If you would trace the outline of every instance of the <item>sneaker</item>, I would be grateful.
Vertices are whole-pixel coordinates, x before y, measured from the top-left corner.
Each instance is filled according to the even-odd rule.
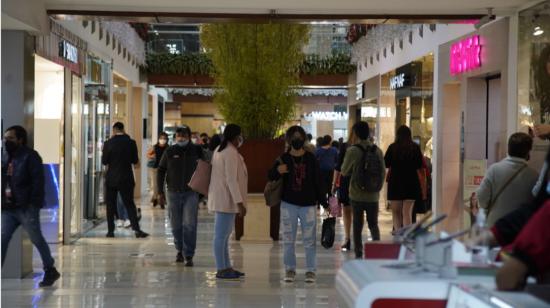
[[[57,268],[51,267],[53,268],[47,269],[46,268],[45,273],[42,282],[39,283],[39,286],[42,287],[48,287],[53,285],[55,281],[59,279],[61,275],[60,274],[56,269]]]
[[[222,271],[218,271],[216,275],[216,278],[226,280],[238,280],[241,276],[234,271],[228,270],[224,270]]]
[[[181,252],[178,252],[176,259],[176,263],[182,263],[184,262],[184,258]]]
[[[193,257],[185,257],[185,262],[186,260],[185,265],[187,267],[193,267],[194,265],[193,261]]]
[[[306,283],[314,283],[316,280],[316,274],[313,272],[306,272],[305,277],[306,277],[305,280]]]
[[[239,275],[240,277],[244,277],[245,275],[245,273],[239,271],[234,269],[230,269]]]
[[[124,220],[117,220],[116,227],[121,228],[124,226]]]
[[[284,282],[294,282],[295,280],[296,272],[291,270],[288,271],[287,270],[284,278]]]
[[[106,235],[107,238],[114,238],[115,237],[114,232],[108,232]]]
[[[140,230],[138,231],[136,231],[135,234],[136,238],[145,238],[149,236],[149,234],[144,232]]]
[[[130,228],[131,226],[131,222],[129,220],[125,220],[123,223],[124,228]]]

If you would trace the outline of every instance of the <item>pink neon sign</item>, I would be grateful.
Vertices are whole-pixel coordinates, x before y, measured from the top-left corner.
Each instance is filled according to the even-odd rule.
[[[467,72],[475,69],[481,67],[481,51],[480,36],[476,35],[471,37],[464,39],[454,44],[452,44],[450,52],[450,71],[451,75],[455,75]]]

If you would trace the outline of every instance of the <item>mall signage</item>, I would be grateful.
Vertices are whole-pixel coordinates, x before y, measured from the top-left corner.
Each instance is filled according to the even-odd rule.
[[[364,97],[364,83],[358,83],[356,87],[356,100],[362,100]]]
[[[78,49],[73,45],[68,42],[63,40],[63,41],[59,42],[59,56],[69,61],[74,63],[78,63]]]
[[[314,120],[319,121],[327,121],[344,120],[348,120],[349,118],[348,113],[346,112],[311,112],[313,113],[303,115],[305,120],[310,122]]]
[[[404,87],[405,81],[405,75],[406,74],[402,73],[390,78],[389,83],[390,81],[390,89],[393,90],[399,89]]]
[[[450,75],[457,75],[474,70],[481,67],[481,49],[480,36],[476,35],[462,40],[451,45],[450,54]]]

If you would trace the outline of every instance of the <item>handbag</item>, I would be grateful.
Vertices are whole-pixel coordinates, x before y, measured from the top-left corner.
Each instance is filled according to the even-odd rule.
[[[192,190],[206,196],[208,193],[211,178],[212,166],[211,164],[203,160],[199,160],[196,169],[189,182],[188,185]]]
[[[323,220],[322,225],[321,244],[324,248],[328,249],[332,247],[334,243],[335,237],[335,230],[336,218],[334,217],[328,217],[324,219]]]
[[[283,178],[282,175],[279,179],[272,181],[268,181],[264,189],[264,195],[265,201],[267,206],[272,207],[277,206],[281,203],[283,186]],[[282,163],[281,159],[279,158],[276,160],[280,163]]]
[[[339,199],[335,196],[331,196],[330,198],[329,196],[329,207],[330,215],[334,217],[342,217],[342,207],[338,200]]]

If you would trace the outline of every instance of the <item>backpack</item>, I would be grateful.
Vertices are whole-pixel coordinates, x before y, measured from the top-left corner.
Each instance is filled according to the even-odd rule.
[[[382,172],[383,167],[377,152],[377,147],[374,145],[370,146],[365,149],[359,145],[354,145],[361,150],[363,154],[361,159],[360,164],[353,174],[354,182],[358,185],[361,190],[372,193],[379,192],[382,188],[384,181],[382,177]]]

